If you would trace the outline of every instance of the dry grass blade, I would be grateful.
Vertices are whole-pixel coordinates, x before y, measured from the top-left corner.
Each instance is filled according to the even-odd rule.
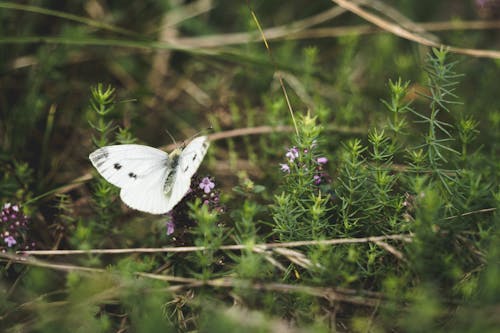
[[[319,268],[321,268],[321,265],[317,264],[315,265],[302,253],[298,251],[285,248],[277,248],[272,250],[275,252],[285,257],[292,262],[304,268],[309,269],[314,267]]]
[[[41,255],[64,255],[87,254],[115,254],[138,253],[175,253],[186,252],[203,251],[207,249],[202,246],[190,246],[186,247],[174,247],[152,248],[106,249],[74,250],[43,250],[19,251],[20,254]],[[305,246],[330,245],[352,244],[373,242],[389,240],[397,240],[405,242],[412,242],[412,234],[397,234],[395,235],[390,235],[370,237],[354,238],[346,238],[322,240],[298,241],[293,242],[257,244],[252,247],[262,250],[280,248],[285,248]],[[234,245],[224,245],[217,248],[220,250],[236,250],[251,249],[248,245],[236,244]]]
[[[186,47],[207,48],[211,48],[231,45],[242,44],[250,42],[258,42],[262,40],[256,32],[252,30],[252,32],[228,33],[218,35],[195,37],[181,37],[171,41],[172,43],[185,46]],[[332,19],[346,12],[346,10],[340,7],[336,7],[304,19],[296,21],[291,24],[264,29],[262,32],[266,37],[267,40],[271,40],[283,38],[291,34],[297,33],[308,28],[322,23]]]
[[[383,2],[379,0],[365,0],[361,1],[357,0],[352,1],[360,5],[365,5],[370,7],[375,10],[379,13],[389,18],[400,25],[404,28],[420,35],[426,38],[435,42],[439,41],[438,37],[427,32],[425,28],[409,19],[400,12],[393,7],[388,5]]]
[[[368,12],[357,5],[351,2],[344,0],[331,0],[340,6],[352,12],[379,27],[382,29],[400,37],[416,42],[420,44],[432,47],[445,47],[451,52],[473,56],[478,57],[483,57],[496,59],[500,59],[500,51],[490,50],[475,49],[461,48],[438,43],[405,29],[399,25],[389,22],[372,13]]]
[[[266,260],[272,265],[279,269],[280,271],[285,272],[286,270],[286,266],[285,268],[282,264],[272,257],[272,254],[268,251],[259,247],[255,247],[251,250],[253,250],[253,252],[263,255]]]
[[[392,246],[382,241],[375,241],[374,243],[380,247],[384,249],[395,256],[396,257],[401,260],[405,260],[404,255],[399,251]]]

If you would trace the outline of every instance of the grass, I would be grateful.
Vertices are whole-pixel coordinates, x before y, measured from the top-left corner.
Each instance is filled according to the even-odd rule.
[[[124,5],[120,2],[84,1],[59,4],[1,2],[0,150],[1,262],[0,330],[7,332],[79,331],[84,332],[228,331],[269,332],[495,332],[499,324],[499,247],[500,167],[498,163],[500,123],[496,82],[499,54],[494,48],[498,27],[496,2],[365,2],[297,2],[285,5],[270,1],[177,3],[151,0]],[[87,155],[98,147],[114,144],[138,143],[173,150],[168,132],[180,143],[210,127],[211,146],[192,183],[192,190],[169,214],[153,215],[131,210],[121,203],[118,190],[93,169]],[[208,193],[198,186],[202,181],[216,184]],[[375,26],[360,25],[361,19]]]

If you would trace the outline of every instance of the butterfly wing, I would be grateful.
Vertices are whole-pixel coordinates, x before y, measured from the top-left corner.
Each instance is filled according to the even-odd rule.
[[[100,148],[89,155],[90,160],[94,166],[103,177],[112,184],[121,188],[120,196],[124,203],[133,208],[142,211],[154,214],[160,214],[168,212],[171,209],[169,200],[163,190],[165,182],[169,174],[172,172],[171,161],[167,153],[161,150],[146,146],[129,144],[131,145],[117,145]]]
[[[166,192],[170,202],[175,206],[186,194],[190,188],[191,178],[199,167],[206,153],[209,146],[209,143],[206,136],[202,136],[194,139],[183,149],[179,157],[179,159],[173,174],[174,179],[173,179],[171,188]]]
[[[155,169],[135,185],[121,188],[120,197],[125,204],[134,209],[153,214],[163,214],[169,212],[173,207],[171,200],[166,195],[164,191],[164,185],[170,171],[169,169],[164,168],[162,169]]]

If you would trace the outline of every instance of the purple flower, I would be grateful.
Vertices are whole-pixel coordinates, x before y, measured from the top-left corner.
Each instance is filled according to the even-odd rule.
[[[317,175],[314,175],[313,178],[315,184],[318,185],[320,184],[322,179],[321,180],[321,176]]]
[[[170,219],[166,224],[167,231],[166,232],[166,233],[168,236],[174,233],[175,229],[175,225],[173,221],[173,219]]]
[[[32,243],[28,238],[28,226],[29,218],[24,214],[22,209],[18,204],[5,203],[0,210],[0,240],[4,240],[4,244],[0,243],[0,252],[6,252],[7,248],[11,248],[14,250],[33,248]]]
[[[8,247],[12,247],[13,245],[17,244],[17,242],[13,236],[10,235],[4,238],[4,242],[6,243]]]
[[[326,164],[328,161],[329,160],[325,157],[318,157],[320,158],[316,158],[318,159],[316,160],[318,164]]]
[[[285,156],[289,159],[290,163],[291,162],[295,161],[293,160],[299,157],[299,151],[295,146],[289,149],[288,150]]]
[[[199,185],[199,188],[203,190],[206,194],[210,193],[213,188],[215,187],[215,183],[211,181],[209,177],[206,177],[202,179]]]
[[[280,167],[281,171],[285,172],[290,173],[290,166],[287,164],[281,164],[280,162]]]

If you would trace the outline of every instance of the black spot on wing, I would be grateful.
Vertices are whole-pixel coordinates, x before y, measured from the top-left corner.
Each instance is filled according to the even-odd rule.
[[[127,175],[131,178],[137,179],[137,175],[132,172],[131,172]]]
[[[189,165],[187,165],[184,170],[185,173],[189,168]]]
[[[192,159],[192,161],[196,161],[195,160],[197,156],[197,154],[195,153]]]
[[[208,142],[204,141],[206,142],[203,142],[202,146],[205,150],[208,149]]]
[[[119,170],[123,167],[118,163],[115,163],[113,167],[117,170]]]

